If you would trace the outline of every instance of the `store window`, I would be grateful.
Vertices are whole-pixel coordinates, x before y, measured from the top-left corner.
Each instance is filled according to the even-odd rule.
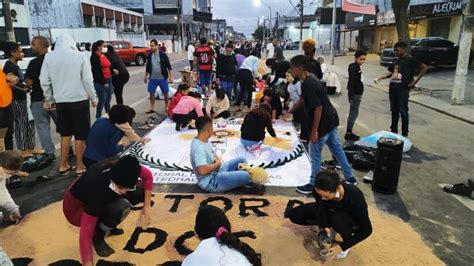
[[[83,15],[84,25],[87,29],[87,27],[92,27],[93,25],[93,21],[92,16],[88,15]]]
[[[449,38],[450,25],[451,19],[449,16],[448,18],[436,19],[431,20],[430,22],[429,33],[429,37],[440,37]]]

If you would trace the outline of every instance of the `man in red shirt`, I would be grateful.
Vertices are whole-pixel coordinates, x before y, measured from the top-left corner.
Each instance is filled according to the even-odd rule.
[[[199,82],[202,89],[206,96],[210,96],[212,83],[212,72],[213,62],[215,55],[214,51],[208,44],[206,38],[202,37],[200,40],[200,47],[196,48],[194,55],[194,61],[198,66],[199,72]],[[207,85],[208,90],[205,89]]]

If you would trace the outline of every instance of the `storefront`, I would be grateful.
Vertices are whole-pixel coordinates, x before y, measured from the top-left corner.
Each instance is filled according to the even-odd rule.
[[[462,21],[463,21],[462,16],[463,9],[465,5],[463,0],[454,0],[438,3],[434,3],[410,6],[409,14],[410,20],[416,24],[416,30],[415,37],[441,37],[446,38],[456,43],[459,43]]]
[[[376,40],[376,16],[372,15],[352,13],[346,13],[345,20],[345,35],[349,34],[351,36],[358,36],[354,39],[356,40],[356,44],[354,48],[361,49],[365,50],[372,53],[376,52],[378,47]],[[351,37],[348,39],[352,39]]]

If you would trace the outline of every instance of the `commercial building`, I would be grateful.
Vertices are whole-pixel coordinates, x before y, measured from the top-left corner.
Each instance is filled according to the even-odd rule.
[[[32,35],[40,35],[49,37],[53,42],[56,37],[65,32],[71,35],[76,42],[93,42],[100,39],[105,40],[127,40],[137,45],[145,45],[145,37],[143,25],[143,15],[139,13],[126,9],[90,0],[64,0],[58,1],[28,0],[28,5],[31,19]]]

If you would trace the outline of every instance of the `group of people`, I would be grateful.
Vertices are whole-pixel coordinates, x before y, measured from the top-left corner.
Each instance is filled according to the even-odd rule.
[[[259,149],[268,133],[279,141],[272,124],[278,119],[286,119],[290,113],[301,126],[300,139],[308,142],[311,170],[308,184],[296,188],[299,193],[315,195],[315,203],[305,204],[288,211],[288,216],[292,222],[302,225],[318,225],[320,235],[330,239],[332,243],[324,253],[333,258],[344,258],[351,247],[367,238],[372,232],[367,205],[342,148],[338,132],[339,121],[338,114],[321,82],[323,75],[320,61],[315,59],[316,43],[310,39],[303,43],[304,54],[295,56],[289,61],[279,58],[276,52],[267,46],[266,66],[271,69],[271,76],[263,89],[262,97],[252,109],[253,94],[259,77],[260,60],[257,48],[250,51],[239,49],[230,41],[218,55],[203,37],[198,48],[193,47],[191,67],[195,67],[199,73],[200,93],[181,83],[172,99],[167,95],[172,78],[170,61],[166,53],[160,51],[156,39],[150,42],[151,52],[148,57],[145,72],[151,107],[147,113],[155,113],[155,93],[158,86],[163,91],[167,115],[176,123],[177,132],[186,127],[197,130],[197,137],[192,140],[190,161],[200,188],[207,192],[218,193],[240,188],[261,187],[261,180],[240,166],[248,163],[240,157],[224,162],[214,154],[210,140],[214,133],[213,119],[231,117],[230,101],[235,100],[235,111],[239,113],[242,100],[247,106],[241,130],[241,142],[247,151],[252,152]],[[19,174],[24,156],[33,152],[34,145],[30,145],[26,128],[31,125],[26,114],[26,93],[31,92],[32,101],[31,108],[35,116],[35,124],[44,121],[42,132],[50,135],[40,139],[47,153],[54,155],[49,124],[52,118],[61,137],[61,159],[59,171],[62,176],[76,169],[77,178],[65,192],[63,210],[68,222],[80,228],[79,244],[82,263],[93,266],[93,247],[99,256],[108,256],[115,252],[105,241],[106,234],[117,235],[124,233],[117,226],[125,219],[133,205],[144,204],[137,224],[145,229],[150,223],[153,177],[149,169],[143,166],[133,156],[113,157],[126,148],[122,137],[145,143],[150,140],[138,137],[131,126],[135,113],[133,109],[120,103],[110,107],[111,92],[117,87],[126,83],[128,72],[118,58],[109,53],[114,49],[101,40],[93,44],[90,57],[79,51],[70,36],[64,34],[56,40],[54,51],[48,53],[49,41],[42,37],[34,37],[31,47],[39,56],[31,62],[24,78],[16,63],[22,58],[21,48],[13,43],[1,44],[9,60],[0,76],[0,128],[8,128],[5,144],[7,151],[0,152],[0,207],[8,220],[18,223],[21,218],[20,210],[4,186],[10,176]],[[240,261],[242,265],[261,265],[261,257],[249,246],[232,234],[230,222],[221,210],[213,207],[201,207],[197,215],[195,230],[202,242],[196,250],[184,260],[183,265],[217,264],[228,261]],[[392,116],[392,131],[398,132],[398,113],[402,114],[402,135],[408,135],[407,89],[417,82],[427,68],[406,53],[407,44],[397,43],[394,48],[399,58],[386,74],[378,79],[391,78],[390,97]],[[350,106],[346,138],[355,140],[358,136],[351,132],[358,113],[363,90],[361,65],[365,62],[365,51],[356,51],[354,63],[349,66],[348,91]],[[344,181],[333,170],[321,170],[322,149],[326,144],[342,168]],[[70,166],[67,159],[72,135],[75,141],[76,167]],[[96,122],[90,127],[89,105],[97,107]],[[12,131],[20,151],[13,151]],[[341,234],[343,242],[334,242],[335,233]],[[414,68],[421,68],[418,78],[414,79]],[[277,86],[280,79],[287,80],[287,86]],[[203,109],[202,93],[207,102]],[[208,251],[219,248],[219,253]],[[213,70],[215,60],[215,77]]]

